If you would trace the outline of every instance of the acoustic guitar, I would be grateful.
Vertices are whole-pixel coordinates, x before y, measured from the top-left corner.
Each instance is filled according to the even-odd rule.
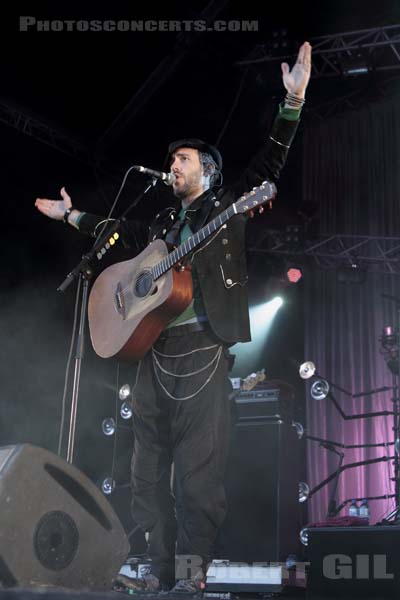
[[[271,206],[276,193],[276,185],[266,180],[262,185],[245,194],[196,233],[191,236],[170,252],[165,242],[159,238],[153,241],[135,258],[112,265],[103,271],[94,282],[89,296],[88,313],[90,334],[94,350],[102,358],[117,357],[124,360],[134,361],[142,358],[152,346],[168,323],[184,311],[192,299],[192,280],[190,270],[182,264],[182,260],[196,249],[215,233],[226,226],[227,221],[236,215],[247,213],[266,203]]]

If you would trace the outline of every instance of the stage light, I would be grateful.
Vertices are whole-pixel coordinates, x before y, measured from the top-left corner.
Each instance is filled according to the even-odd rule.
[[[105,495],[111,495],[115,489],[116,485],[115,480],[110,477],[108,477],[103,480],[101,487],[102,491]]]
[[[309,545],[308,544],[308,527],[303,527],[305,528],[302,528],[299,535],[301,543],[305,546]]]
[[[125,401],[131,394],[131,388],[129,384],[123,384],[119,391],[119,398],[121,401]]]
[[[292,424],[292,428],[293,426],[296,430],[297,436],[299,440],[303,438],[305,431],[304,426],[299,422],[294,422],[293,420]]]
[[[298,499],[299,503],[303,503],[307,501],[308,498],[310,493],[310,489],[307,483],[305,482],[299,482],[298,486],[298,490],[299,494]]]
[[[114,419],[111,417],[104,419],[102,423],[102,429],[103,433],[107,436],[112,436],[115,432],[116,428],[116,424]]]
[[[270,308],[271,312],[273,312],[273,314],[282,306],[284,302],[282,297],[278,296],[271,300],[269,304],[271,305]]]
[[[120,411],[121,418],[126,420],[131,418],[133,413],[131,404],[125,401],[121,404]]]
[[[323,400],[329,395],[330,387],[327,381],[323,379],[316,379],[313,383],[310,389],[310,394],[313,399],[318,401]]]
[[[393,328],[390,324],[384,327],[382,335],[379,339],[381,343],[381,347],[380,351],[384,356],[386,363],[392,374],[397,375],[399,374],[399,341],[398,328]]]
[[[312,377],[315,373],[316,372],[316,368],[315,364],[311,361],[307,361],[300,365],[299,370],[299,374],[302,379],[308,379]]]
[[[342,74],[345,76],[355,76],[368,74],[370,70],[368,63],[366,58],[360,54],[356,56],[346,56],[340,61],[341,63]]]
[[[287,278],[290,283],[297,283],[302,277],[302,272],[300,268],[292,266],[287,269],[286,276]]]
[[[268,302],[250,308],[250,318],[252,333],[252,339],[256,338],[260,335],[264,336],[269,329],[274,318],[278,310],[283,304],[283,300],[281,296],[277,296]]]
[[[252,372],[254,369],[254,363],[255,357],[260,357],[264,351],[265,346],[268,340],[268,336],[277,313],[283,304],[283,299],[277,295],[271,300],[255,306],[251,306],[249,311],[251,335],[251,343],[239,343],[234,345],[231,350],[236,356],[235,368],[239,368],[244,372]]]
[[[285,226],[285,230],[283,235],[283,239],[285,243],[287,249],[292,249],[293,251],[297,250],[304,245],[305,236],[304,227],[297,224]]]
[[[392,350],[397,348],[398,343],[396,330],[392,326],[388,325],[390,326],[385,326],[382,335],[380,339],[382,346],[385,350]]]
[[[293,42],[287,38],[289,32],[285,29],[280,30],[273,30],[267,45],[270,55],[275,56],[287,55],[292,53],[292,46]]]
[[[336,272],[337,280],[339,283],[348,284],[361,284],[365,282],[367,273],[366,269],[360,266],[357,262],[353,262],[350,266],[348,265],[342,266],[338,268]]]

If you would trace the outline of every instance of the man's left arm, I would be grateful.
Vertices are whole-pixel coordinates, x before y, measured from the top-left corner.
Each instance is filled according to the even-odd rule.
[[[239,194],[250,191],[253,186],[259,186],[265,178],[276,182],[279,178],[281,170],[286,162],[287,155],[298,126],[302,107],[305,101],[305,95],[311,72],[311,45],[305,41],[300,48],[296,62],[291,70],[286,62],[281,64],[283,84],[287,93],[285,99],[281,104],[267,140],[263,148],[251,162],[235,187]]]

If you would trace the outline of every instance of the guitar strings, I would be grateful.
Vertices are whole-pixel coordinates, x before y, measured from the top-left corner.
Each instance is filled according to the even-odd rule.
[[[152,280],[153,282],[157,281],[154,278],[154,269],[158,266],[163,262],[173,253],[167,254],[164,258],[155,265],[151,267],[149,267],[148,271],[141,272],[135,282],[131,282],[133,283],[118,291],[123,294],[126,292],[131,290],[132,285],[136,286],[141,282],[143,278],[151,274]],[[192,257],[191,261],[193,261],[194,256],[206,248],[219,234],[223,229],[223,224],[210,238],[203,246],[194,251]],[[163,274],[172,267],[168,268]]]
[[[163,257],[157,264],[151,267],[146,271],[141,272],[136,280],[136,281],[118,291],[121,295],[131,290],[133,284],[136,289],[147,276],[151,275],[152,283],[156,282],[155,275],[155,268],[159,266],[169,258],[177,249],[176,247],[172,252]],[[209,223],[197,232],[195,235],[199,236],[199,235],[205,228],[210,226],[210,224],[217,220],[217,218],[222,216],[226,217],[228,221],[234,214],[229,216],[228,211],[233,205],[232,204]],[[224,221],[215,233],[215,234],[203,247],[198,249],[193,253],[195,254],[201,251],[211,243],[215,237],[219,234],[226,222]],[[160,273],[162,275],[170,269],[174,265],[172,265],[164,271]],[[209,233],[209,235],[205,239],[213,235]],[[186,244],[186,240],[182,245]],[[185,254],[191,253],[190,251]],[[235,204],[237,204],[238,200]],[[174,264],[176,264],[177,260]]]
[[[121,295],[131,290],[133,284],[135,288],[136,286],[141,283],[143,278],[148,276],[151,273],[153,283],[155,280],[155,268],[159,266],[171,256],[177,249],[176,247],[172,252],[163,257],[157,264],[149,268],[149,270],[141,273],[136,280],[136,281],[118,291]],[[208,227],[219,218],[223,216],[225,220],[217,230],[215,233],[216,236],[221,231],[223,226],[230,217],[228,211],[234,205],[230,205],[227,209],[218,215],[209,223],[201,229],[194,235],[199,237],[201,232]],[[160,274],[162,275],[174,265],[172,265]],[[207,239],[211,235],[209,231],[208,236],[204,239]],[[199,240],[196,245],[202,241],[205,240]],[[184,255],[189,254],[191,250],[190,250]],[[182,246],[188,241],[186,239]],[[202,250],[201,247],[196,253]],[[212,241],[213,237],[206,245]],[[179,256],[178,259],[174,264],[179,261]],[[164,269],[162,266],[162,272]],[[232,215],[233,217],[235,213]]]

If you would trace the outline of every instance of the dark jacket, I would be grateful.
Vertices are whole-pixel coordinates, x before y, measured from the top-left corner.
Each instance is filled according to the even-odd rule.
[[[247,291],[247,277],[245,239],[245,227],[248,218],[244,215],[236,215],[228,221],[227,226],[218,230],[196,250],[191,258],[196,270],[201,290],[204,305],[211,328],[222,341],[228,344],[249,341],[250,337]],[[298,121],[291,121],[278,116],[275,120],[269,137],[263,147],[239,179],[233,186],[210,190],[204,193],[191,204],[186,214],[190,226],[194,233],[234,202],[244,193],[259,185],[266,179],[276,182],[285,163],[288,150],[297,129]],[[178,205],[161,211],[149,227],[149,241],[158,238],[164,238],[175,221],[176,214],[181,210]],[[93,215],[84,215],[79,223],[79,229],[87,233],[92,233],[97,220]]]

